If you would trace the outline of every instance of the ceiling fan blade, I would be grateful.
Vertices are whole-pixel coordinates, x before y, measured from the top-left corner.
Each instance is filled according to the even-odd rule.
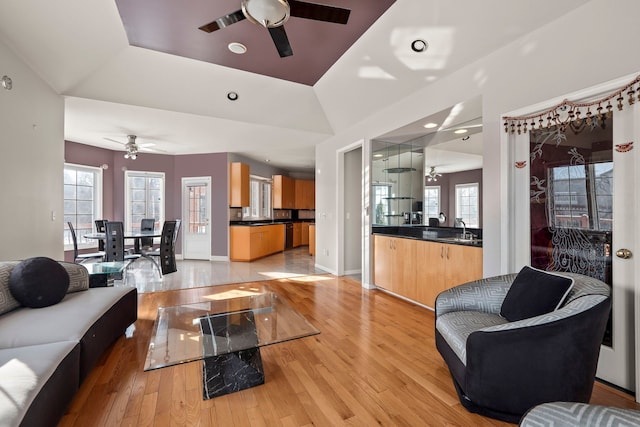
[[[246,19],[245,15],[243,14],[242,10],[238,10],[238,11],[228,14],[198,28],[208,33],[221,29],[245,19]]]
[[[290,7],[290,15],[296,17],[341,24],[347,24],[350,13],[350,10],[336,7],[310,3],[294,0],[288,0]]]
[[[292,49],[289,42],[287,35],[285,31],[284,26],[278,26],[280,27],[268,28],[268,29],[271,36],[281,58],[293,55]]]

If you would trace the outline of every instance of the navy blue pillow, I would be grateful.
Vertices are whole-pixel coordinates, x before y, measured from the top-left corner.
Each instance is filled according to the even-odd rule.
[[[23,261],[14,267],[9,276],[9,288],[11,293],[18,302],[24,306],[34,308],[41,308],[56,304],[62,300],[65,296],[69,287],[70,279],[66,270],[61,264],[56,261],[46,257],[35,257]]]
[[[574,284],[574,280],[569,277],[525,266],[518,274],[514,280],[501,306],[501,315],[511,322],[533,317],[553,311],[560,307]]]

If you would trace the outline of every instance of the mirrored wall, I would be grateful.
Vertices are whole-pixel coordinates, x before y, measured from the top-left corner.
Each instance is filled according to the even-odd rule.
[[[423,224],[423,192],[424,160],[422,147],[410,144],[401,144],[381,142],[373,142],[372,174],[373,225],[384,225]]]

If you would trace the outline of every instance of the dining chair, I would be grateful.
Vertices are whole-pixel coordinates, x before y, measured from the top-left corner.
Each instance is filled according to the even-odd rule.
[[[105,223],[108,221],[103,219],[99,219],[94,221],[96,229],[96,232],[101,233],[105,233]],[[104,251],[105,245],[104,241],[105,240],[102,239],[98,240],[98,247],[99,251]]]
[[[181,223],[181,220],[164,221],[161,235],[160,248],[153,251],[143,251],[142,256],[151,260],[158,266],[158,264],[153,257],[158,257],[160,261],[159,271],[161,275],[172,273],[177,271],[177,268],[175,256],[175,246]]]
[[[125,252],[124,241],[124,230],[123,223],[119,221],[108,221],[105,225],[105,261],[109,262],[116,261],[134,260],[140,257],[140,254],[131,254]]]
[[[155,218],[143,218],[141,221],[140,232],[150,231],[154,231],[155,227]],[[154,244],[153,237],[144,237],[140,239],[140,244],[142,248],[151,249]]]
[[[106,253],[103,251],[88,253],[84,253],[80,254],[78,248],[77,237],[72,222],[68,221],[67,224],[72,238],[73,244],[74,258],[74,263],[81,263],[89,259],[103,259]]]

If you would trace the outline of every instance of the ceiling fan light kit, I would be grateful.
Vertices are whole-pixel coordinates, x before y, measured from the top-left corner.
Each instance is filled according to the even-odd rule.
[[[256,24],[262,25],[266,28],[274,28],[282,25],[290,18],[290,8],[288,3],[284,0],[242,0],[241,5],[242,11],[248,20]]]
[[[125,145],[125,149],[126,151],[123,158],[128,159],[135,160],[137,157],[138,151],[138,147],[136,143],[135,144],[136,136],[137,135],[127,135],[128,141]]]
[[[294,55],[283,24],[284,25],[290,17],[295,17],[339,24],[347,24],[351,10],[336,7],[294,0],[241,0],[241,9],[218,18],[210,23],[200,26],[199,29],[208,33],[213,32],[246,19],[253,23],[267,28],[281,58]],[[229,48],[233,53],[238,53],[233,50],[229,44]]]
[[[442,176],[442,174],[436,172],[434,166],[433,166],[429,168],[431,169],[430,170],[426,177],[427,182],[437,182],[437,178]]]

